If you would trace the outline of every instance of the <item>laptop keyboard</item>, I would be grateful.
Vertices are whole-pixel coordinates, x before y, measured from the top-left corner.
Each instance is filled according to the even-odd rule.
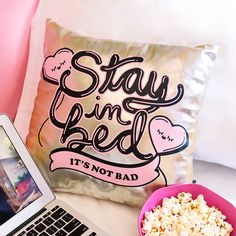
[[[78,236],[82,235],[87,231],[89,230],[89,227],[84,224],[63,209],[57,205],[50,211],[49,211],[40,218],[38,219],[32,224],[23,231],[16,236],[49,236],[53,235],[58,236]],[[92,232],[89,236],[97,236],[96,232]]]

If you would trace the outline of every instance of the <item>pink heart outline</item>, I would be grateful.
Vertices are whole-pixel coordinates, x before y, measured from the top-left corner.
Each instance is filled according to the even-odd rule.
[[[149,135],[153,146],[158,155],[168,155],[176,153],[181,151],[186,148],[189,144],[189,137],[188,133],[184,127],[180,125],[176,124],[173,124],[170,119],[164,116],[154,116],[149,123]],[[153,125],[155,121],[160,126],[153,129]],[[167,144],[166,140],[169,141]]]
[[[57,56],[63,53],[68,53],[67,57],[68,56],[72,58],[72,57],[74,53],[71,49],[67,48],[60,48],[53,54],[55,55],[50,55],[46,58],[45,58],[42,69],[43,77],[44,80],[50,83],[57,85],[59,84],[59,82],[58,78],[56,78],[48,74],[47,70],[49,69],[46,64],[47,64],[50,59],[56,59]],[[66,62],[66,57],[64,62],[71,65],[71,59],[70,62]],[[63,73],[66,69],[65,69],[61,72],[61,76]],[[69,69],[71,68],[66,68]],[[58,76],[57,74],[56,77]],[[69,55],[70,54],[72,55]]]

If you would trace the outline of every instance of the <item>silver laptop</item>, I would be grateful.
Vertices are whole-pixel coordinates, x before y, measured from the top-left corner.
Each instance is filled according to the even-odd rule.
[[[50,236],[48,235],[63,236],[67,235],[74,236],[107,236],[109,235],[75,210],[67,205],[63,202],[56,200],[54,195],[41,174],[24,145],[11,122],[6,115],[0,115],[0,236],[12,235],[23,236]]]

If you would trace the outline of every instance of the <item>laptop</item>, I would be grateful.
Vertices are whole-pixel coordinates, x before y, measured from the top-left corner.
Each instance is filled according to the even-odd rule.
[[[53,193],[40,172],[8,117],[5,115],[0,115],[0,236],[12,235],[21,236],[47,236],[51,235],[60,236],[64,236],[68,235],[73,236],[107,236],[109,235],[92,222],[72,208],[63,202],[56,199]]]

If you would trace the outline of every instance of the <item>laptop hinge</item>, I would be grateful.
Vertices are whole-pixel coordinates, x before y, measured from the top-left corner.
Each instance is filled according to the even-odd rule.
[[[12,233],[7,234],[7,236],[12,236],[22,229],[24,227],[31,222],[40,215],[47,210],[46,208],[42,208],[42,209],[32,216],[27,220],[11,232]]]

